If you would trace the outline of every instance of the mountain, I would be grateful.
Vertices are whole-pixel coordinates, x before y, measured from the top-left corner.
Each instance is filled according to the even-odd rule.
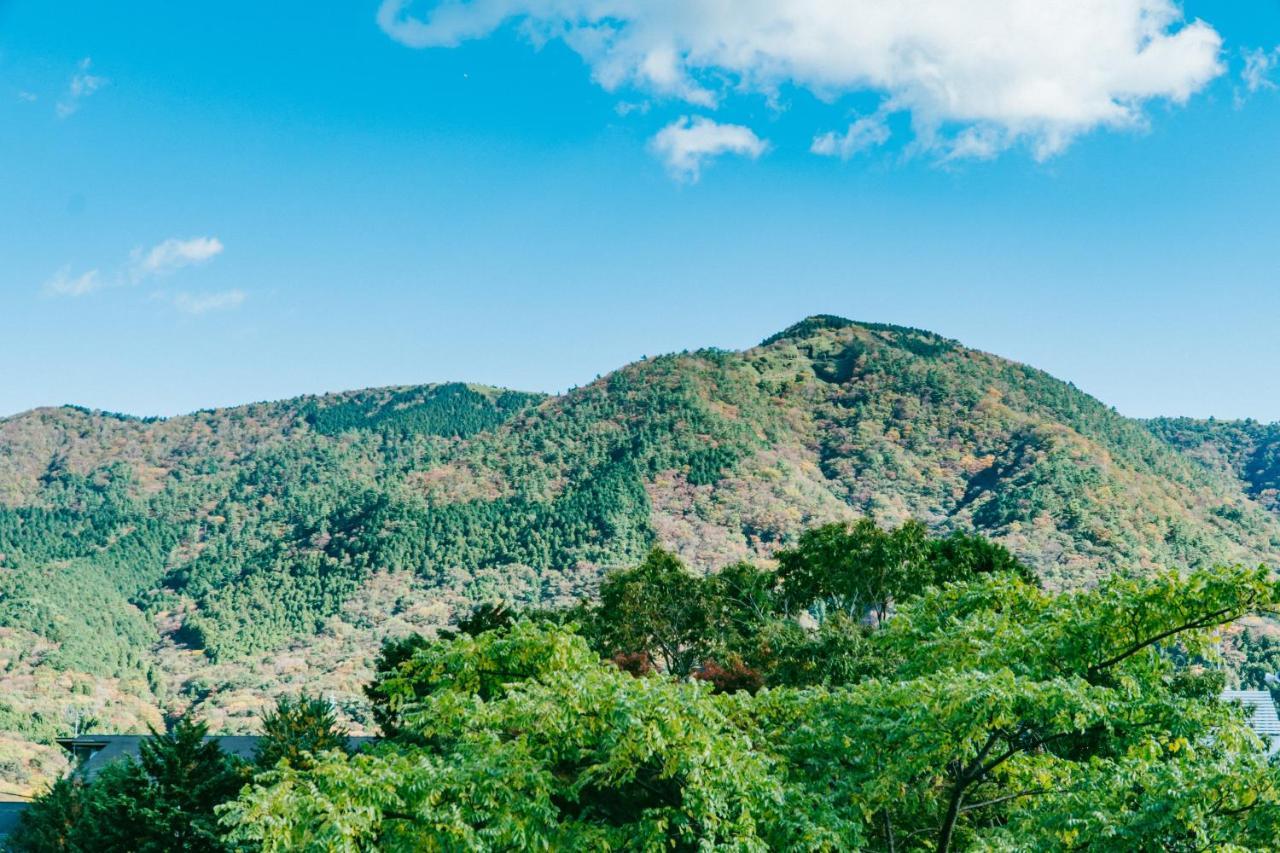
[[[303,688],[333,694],[357,726],[367,723],[358,688],[383,637],[439,626],[471,602],[499,598],[534,604],[563,603],[591,593],[603,569],[636,561],[654,543],[671,549],[703,571],[741,559],[764,561],[809,525],[867,515],[889,525],[915,516],[937,530],[978,530],[1006,544],[1055,588],[1088,583],[1102,573],[1231,561],[1275,563],[1280,557],[1277,428],[1247,423],[1132,420],[1041,371],[973,350],[927,331],[820,316],[807,319],[743,352],[704,350],[642,360],[563,395],[547,396],[465,384],[376,389],[147,420],[68,407],[0,419],[0,779],[20,789],[55,771],[60,760],[49,740],[89,714],[97,728],[136,729],[192,708],[226,732],[250,729],[266,697]]]
[[[1251,420],[1239,421],[1199,420],[1184,418],[1165,418],[1148,421],[1148,427],[1157,435],[1203,465],[1210,471],[1235,481],[1238,489],[1272,512],[1280,512],[1280,424],[1264,424]]]

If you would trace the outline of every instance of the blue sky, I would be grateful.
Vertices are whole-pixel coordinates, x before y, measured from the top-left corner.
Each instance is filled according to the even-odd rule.
[[[922,66],[874,65],[876,27],[855,20],[820,50],[761,42],[770,3],[733,22],[620,0],[487,0],[433,11],[432,4],[342,3],[0,2],[0,415],[63,402],[150,415],[353,387],[459,379],[554,392],[645,355],[702,346],[745,347],[812,312],[920,326],[1053,372],[1131,415],[1179,414],[1280,420],[1280,246],[1279,83],[1280,2],[1184,3],[1186,19],[1162,25],[1170,47],[1140,66],[1102,37],[1125,22],[1073,13],[1059,23],[972,20],[948,25],[969,45],[994,32],[991,64],[954,49],[922,19],[882,22],[886,44],[924,44]],[[827,33],[832,2],[803,0],[794,14]],[[595,28],[562,18],[567,7],[619,27],[605,48]],[[1078,8],[1160,7],[1165,0],[1080,1]],[[672,68],[657,63],[667,39],[694,46]],[[1062,90],[1014,86],[1049,76]],[[1067,46],[1046,60],[1035,39]],[[716,54],[724,43],[761,49]]]

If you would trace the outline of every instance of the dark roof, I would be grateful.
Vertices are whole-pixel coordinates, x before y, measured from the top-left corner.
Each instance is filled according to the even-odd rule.
[[[77,771],[87,781],[92,781],[103,768],[113,762],[125,758],[137,759],[142,741],[150,739],[151,735],[83,735],[73,738],[59,738],[58,743],[73,754],[92,752]],[[205,741],[217,741],[221,749],[228,754],[244,760],[252,760],[256,751],[260,736],[208,736]],[[377,741],[375,737],[349,737],[348,742],[350,749],[359,749]]]
[[[1227,690],[1222,693],[1222,700],[1238,702],[1251,709],[1250,726],[1258,735],[1268,738],[1280,737],[1280,720],[1270,692],[1266,690]]]
[[[28,803],[18,802],[0,802],[0,842],[4,841],[17,827],[22,812],[28,807]]]

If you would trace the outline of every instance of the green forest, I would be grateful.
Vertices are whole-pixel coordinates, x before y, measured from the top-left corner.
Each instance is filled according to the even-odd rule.
[[[1050,591],[1009,550],[978,535],[933,536],[917,521],[886,529],[866,520],[813,527],[778,554],[776,571],[739,562],[707,575],[693,572],[668,550],[652,549],[639,563],[606,574],[595,597],[562,607],[525,609],[485,603],[436,636],[410,634],[384,645],[365,691],[384,737],[357,750],[328,700],[306,695],[283,699],[264,717],[259,752],[247,763],[222,754],[199,721],[181,720],[146,744],[139,758],[107,766],[88,784],[75,775],[58,781],[27,810],[11,843],[13,851],[132,851],[713,850],[1250,850],[1270,847],[1280,829],[1280,771],[1237,707],[1217,699],[1230,674],[1221,652],[1221,630],[1242,618],[1270,612],[1280,603],[1280,586],[1268,570],[1222,567],[1108,578],[1085,590]]]
[[[342,721],[358,734],[375,730],[378,715],[362,693],[384,641],[445,628],[483,602],[545,612],[600,595],[603,579],[661,546],[701,577],[741,563],[777,571],[808,529],[866,519],[888,529],[916,519],[932,537],[979,534],[1007,550],[1049,592],[1088,590],[1112,576],[1138,580],[1168,571],[1280,562],[1279,435],[1275,428],[1249,422],[1128,420],[1068,383],[923,330],[812,317],[745,351],[699,350],[644,359],[563,394],[547,396],[461,383],[365,390],[147,420],[65,406],[0,419],[0,793],[31,794],[66,769],[55,739],[88,718],[109,731],[141,731],[189,715],[230,733],[256,732],[264,709],[302,683],[335,697]],[[1255,675],[1276,635],[1268,622],[1251,622],[1226,640],[1235,673],[1249,660]]]

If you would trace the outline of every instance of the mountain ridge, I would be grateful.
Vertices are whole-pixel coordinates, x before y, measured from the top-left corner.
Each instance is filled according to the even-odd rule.
[[[542,395],[464,383],[400,386],[296,397],[161,419],[140,419],[73,408],[41,409],[0,420],[0,660],[0,733],[0,769],[14,749],[13,774],[36,778],[62,706],[87,708],[116,728],[138,728],[161,715],[191,708],[229,731],[250,727],[262,702],[299,680],[331,691],[360,726],[359,686],[378,643],[387,636],[442,625],[472,602],[499,599],[534,605],[567,603],[592,592],[603,570],[635,562],[656,543],[703,572],[743,559],[768,564],[774,551],[814,524],[869,516],[889,526],[914,516],[937,531],[978,530],[1011,548],[1055,588],[1089,584],[1104,573],[1221,562],[1280,562],[1280,520],[1266,473],[1247,460],[1266,457],[1270,433],[1128,419],[1065,381],[924,330],[815,314],[743,351],[709,349],[645,358],[560,395]]]

